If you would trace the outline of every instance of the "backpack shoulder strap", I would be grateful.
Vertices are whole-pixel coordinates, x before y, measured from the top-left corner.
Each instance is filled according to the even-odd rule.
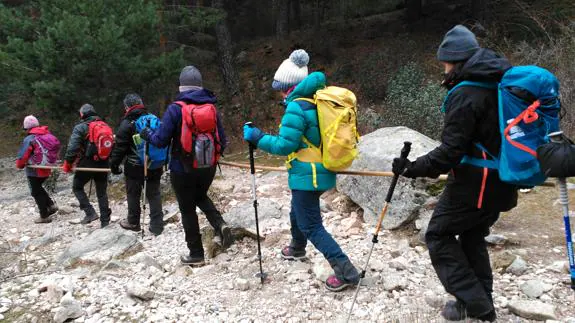
[[[468,86],[475,87],[479,87],[487,89],[497,89],[499,85],[498,83],[494,82],[487,82],[467,81],[463,81],[459,83],[456,86],[449,90],[447,94],[441,107],[441,112],[445,113],[445,106],[450,96],[453,92],[461,87]]]
[[[177,105],[178,105],[182,108],[187,105],[189,104],[183,101],[174,101],[176,102],[172,102]]]
[[[303,98],[299,98],[292,100],[295,102],[299,102],[303,103],[301,104],[298,103],[303,111],[305,111],[318,108],[317,107],[317,103],[314,99],[306,98],[305,98],[301,97]]]

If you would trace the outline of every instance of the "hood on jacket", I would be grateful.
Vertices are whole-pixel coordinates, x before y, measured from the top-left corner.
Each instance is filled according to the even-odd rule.
[[[464,80],[484,82],[499,82],[506,71],[512,67],[511,63],[506,58],[502,57],[489,49],[480,49],[465,63],[457,75],[456,79],[460,80]]]
[[[95,119],[101,119],[97,113],[93,111],[88,111],[81,116],[81,120],[84,121],[91,121]]]
[[[129,118],[138,117],[143,114],[147,113],[147,110],[144,105],[135,105],[137,106],[133,106],[126,110],[125,115],[124,113],[124,118]]]
[[[34,135],[42,135],[47,134],[49,133],[48,126],[39,126],[37,127],[36,127],[29,129],[28,133]]]
[[[320,72],[314,72],[310,74],[296,86],[294,90],[286,97],[286,102],[289,102],[296,98],[303,97],[313,97],[316,91],[323,88],[326,86],[326,77],[324,73]]]
[[[184,101],[199,104],[209,103],[213,104],[217,103],[217,99],[214,93],[204,88],[198,90],[193,90],[182,92],[177,96],[176,101]]]

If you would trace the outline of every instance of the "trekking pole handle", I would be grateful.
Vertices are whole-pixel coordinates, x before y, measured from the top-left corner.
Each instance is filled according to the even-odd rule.
[[[254,153],[255,147],[250,141],[249,143],[249,157],[250,167],[250,171],[252,175],[255,174],[255,166]],[[254,126],[252,122],[246,122],[245,125],[251,128],[255,127]]]
[[[394,174],[392,181],[385,200],[386,203],[390,203],[397,183],[399,178],[399,174]],[[407,141],[406,141],[401,151],[400,157],[405,160],[409,155],[411,148],[412,143]]]

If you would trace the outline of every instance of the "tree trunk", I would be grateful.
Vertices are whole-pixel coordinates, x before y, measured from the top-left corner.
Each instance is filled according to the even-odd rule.
[[[407,11],[407,15],[408,21],[413,22],[419,20],[422,14],[422,0],[405,0],[405,4]]]
[[[218,47],[218,54],[220,62],[220,67],[228,95],[232,97],[239,94],[239,78],[235,68],[233,52],[233,45],[230,32],[227,23],[226,19],[223,19],[215,25],[215,31]],[[225,10],[224,5],[224,0],[215,0],[211,3],[213,7],[221,10]]]
[[[290,0],[279,0],[277,5],[276,32],[276,36],[279,40],[284,38],[288,35],[289,29],[288,31],[289,25],[289,12]]]

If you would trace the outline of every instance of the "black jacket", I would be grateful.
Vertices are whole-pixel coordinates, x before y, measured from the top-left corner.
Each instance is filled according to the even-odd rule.
[[[88,147],[89,143],[88,139],[89,125],[92,121],[102,120],[101,117],[94,113],[86,113],[83,117],[80,123],[75,126],[69,139],[64,159],[69,163],[73,163],[78,159],[77,167],[98,168],[108,168],[108,161],[96,161],[92,158],[86,155],[86,151]]]
[[[144,171],[142,162],[138,156],[136,146],[133,141],[133,137],[136,133],[135,122],[140,116],[148,114],[147,110],[144,108],[131,110],[122,120],[116,131],[115,142],[110,158],[110,165],[114,166],[118,166],[124,162],[124,171],[126,176],[133,178],[143,178]],[[162,168],[149,171],[148,177],[159,178],[162,174]]]
[[[467,155],[478,158],[490,158],[477,148],[474,143],[480,143],[492,154],[497,156],[500,150],[501,140],[498,116],[498,99],[497,90],[488,89],[471,86],[461,86],[450,94],[445,104],[445,112],[444,127],[441,140],[441,145],[426,155],[422,156],[408,166],[405,175],[409,177],[436,177],[444,173],[450,173],[447,184],[450,189],[445,191],[453,198],[462,201],[470,206],[492,211],[508,211],[517,205],[517,187],[502,182],[497,171],[460,163],[463,157]],[[454,78],[456,84],[462,81],[499,82],[505,72],[511,67],[510,63],[490,50],[481,49],[466,62]]]

